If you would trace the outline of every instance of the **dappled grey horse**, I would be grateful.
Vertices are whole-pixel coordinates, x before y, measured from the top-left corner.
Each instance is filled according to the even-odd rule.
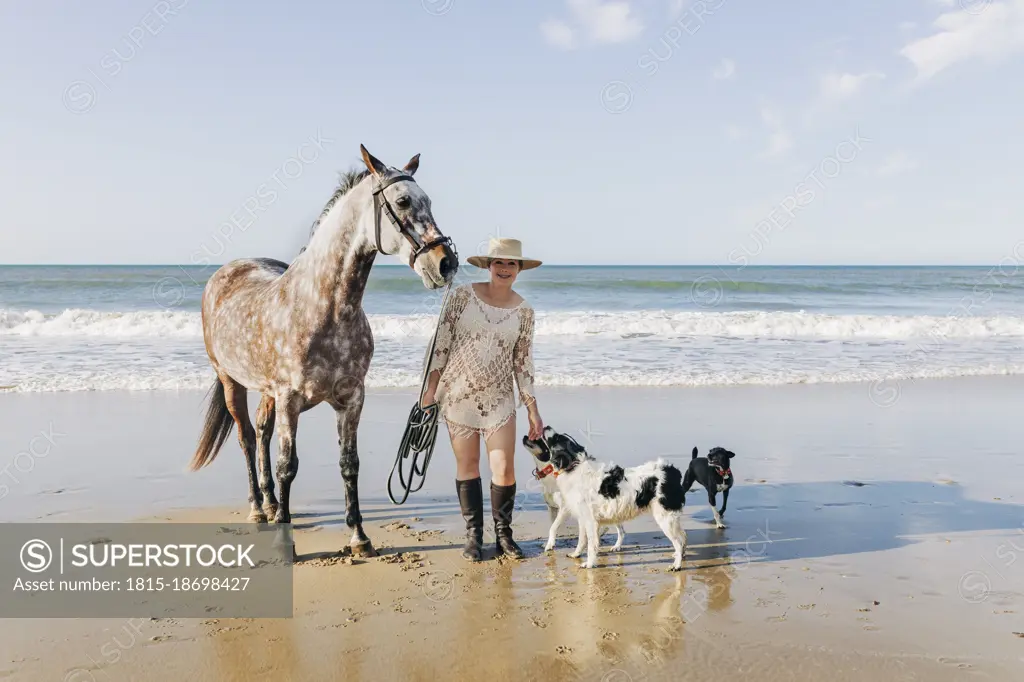
[[[360,146],[366,170],[338,187],[315,224],[308,245],[290,265],[270,258],[238,259],[223,265],[208,280],[202,296],[202,319],[205,347],[217,376],[206,413],[205,422],[190,468],[195,471],[212,461],[235,425],[249,475],[250,521],[290,523],[290,486],[299,469],[295,438],[299,414],[325,401],[336,410],[341,470],[346,496],[346,523],[354,531],[350,544],[354,555],[372,556],[377,553],[363,530],[358,498],[357,431],[364,399],[364,381],[375,348],[371,329],[362,307],[363,294],[377,252],[398,256],[419,275],[426,289],[438,289],[452,281],[459,264],[451,240],[440,233],[432,216],[430,199],[413,178],[420,160],[417,153],[401,171],[386,166]],[[278,432],[277,480],[280,487],[280,504],[275,500],[269,449],[275,426]],[[247,389],[262,393],[254,430],[247,411]]]

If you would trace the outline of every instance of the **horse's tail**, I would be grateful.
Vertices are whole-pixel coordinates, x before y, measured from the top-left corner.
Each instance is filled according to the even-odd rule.
[[[212,389],[213,394],[210,398],[203,427],[198,446],[189,466],[190,470],[195,471],[199,469],[213,461],[233,427],[234,421],[227,407],[225,399],[225,392],[223,384],[218,377]]]

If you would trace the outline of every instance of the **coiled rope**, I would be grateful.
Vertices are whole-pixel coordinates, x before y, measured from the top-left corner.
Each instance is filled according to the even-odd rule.
[[[454,280],[454,276],[447,286],[442,302],[439,316],[425,361],[418,399],[411,409],[404,434],[388,482],[388,494],[393,504],[400,505],[404,503],[411,492],[417,492],[425,482],[426,471],[434,449],[438,427],[439,406],[435,403],[426,407],[421,407],[422,398],[428,381],[430,362],[435,350],[438,330],[445,314],[447,300]],[[403,494],[399,502],[392,492],[392,481],[397,470]]]

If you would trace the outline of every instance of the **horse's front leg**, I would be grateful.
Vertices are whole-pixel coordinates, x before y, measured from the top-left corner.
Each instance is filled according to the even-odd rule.
[[[336,406],[337,423],[339,438],[340,456],[339,465],[345,488],[346,508],[346,523],[353,531],[350,545],[353,555],[369,557],[377,556],[377,552],[363,530],[358,495],[359,460],[357,446],[357,431],[363,405],[363,391],[354,391],[347,400]]]

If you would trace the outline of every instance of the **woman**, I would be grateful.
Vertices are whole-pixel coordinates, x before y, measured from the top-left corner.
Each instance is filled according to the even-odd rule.
[[[511,521],[516,489],[513,455],[516,443],[516,409],[520,403],[527,406],[531,438],[540,438],[543,427],[533,390],[532,346],[535,311],[512,287],[520,271],[540,266],[541,261],[522,257],[519,239],[490,239],[488,256],[472,256],[466,261],[490,272],[489,282],[462,284],[451,292],[438,329],[434,355],[430,359],[428,384],[420,403],[424,407],[437,402],[449,432],[457,464],[456,486],[467,533],[463,557],[471,561],[481,561],[483,538],[483,498],[479,465],[481,437],[486,445],[492,476],[490,494],[497,553],[520,559],[524,554],[512,537]],[[513,378],[518,386],[518,403],[513,384]]]

